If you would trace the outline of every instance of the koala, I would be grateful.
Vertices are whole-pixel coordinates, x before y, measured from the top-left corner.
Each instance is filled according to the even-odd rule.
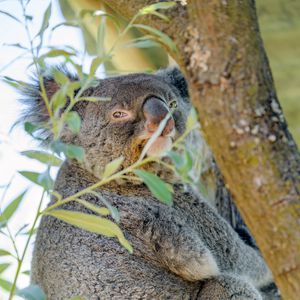
[[[37,232],[33,256],[31,282],[41,286],[49,300],[69,299],[76,296],[91,300],[102,299],[145,299],[258,300],[263,298],[258,290],[272,282],[271,273],[258,250],[244,242],[240,236],[209,202],[205,197],[188,186],[184,185],[160,163],[149,163],[144,169],[153,172],[174,186],[173,205],[169,206],[158,201],[143,183],[137,184],[129,180],[122,183],[113,181],[98,189],[96,192],[117,208],[120,214],[120,227],[134,248],[133,254],[128,253],[115,239],[95,234],[73,226],[51,216],[43,216]],[[67,159],[61,167],[57,176],[54,189],[65,198],[99,181],[101,173],[106,164],[121,156],[125,157],[121,169],[131,165],[140,157],[143,147],[172,108],[173,112],[161,134],[148,150],[147,155],[155,155],[162,156],[174,139],[178,138],[184,131],[187,117],[191,108],[186,81],[178,69],[172,68],[153,74],[134,74],[97,80],[97,84],[85,91],[83,95],[109,97],[111,101],[101,102],[79,102],[74,108],[80,116],[82,121],[80,132],[76,135],[72,134],[66,129],[62,132],[62,141],[84,147],[86,159],[82,162]],[[48,116],[39,92],[39,85],[30,85],[27,94],[25,119],[38,125],[47,122]],[[49,97],[60,87],[49,74],[43,81]],[[93,213],[76,202],[68,202],[62,209]],[[83,198],[91,203],[102,206],[101,199],[93,194],[87,194]],[[203,143],[200,133],[195,133],[186,139],[187,147],[196,141]],[[74,75],[67,74],[72,81],[76,79]],[[44,132],[49,141],[52,134]],[[50,205],[57,200],[53,196]]]

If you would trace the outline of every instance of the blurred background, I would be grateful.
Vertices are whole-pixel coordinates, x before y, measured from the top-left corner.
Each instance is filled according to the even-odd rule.
[[[300,143],[300,0],[256,0],[261,32],[270,62],[278,95],[291,131],[299,146]],[[19,175],[17,171],[26,170],[42,172],[45,167],[37,162],[20,155],[20,151],[34,149],[38,146],[24,132],[23,128],[19,127],[10,131],[20,112],[20,105],[17,100],[19,96],[8,86],[0,81],[1,99],[0,122],[0,208],[5,207],[17,196],[23,191],[28,188],[26,196],[10,222],[10,229],[15,236],[21,226],[32,223],[41,191],[39,187],[31,185],[26,179]],[[102,4],[100,0],[59,0],[47,1],[31,0],[28,5],[27,14],[32,17],[30,28],[32,36],[36,34],[42,24],[44,12],[52,1],[52,10],[49,29],[61,24],[55,31],[46,33],[46,45],[56,47],[71,46],[82,52],[88,52],[83,61],[84,69],[88,69],[93,55],[97,53],[96,44],[100,19],[88,12],[97,11],[100,15],[102,10],[115,14],[109,8]],[[0,21],[1,25],[0,44],[0,76],[9,76],[19,80],[28,81],[30,74],[28,66],[31,62],[30,56],[25,54],[20,45],[29,45],[23,26],[14,20],[9,14],[22,19],[22,13],[19,2],[14,0],[0,0]],[[158,47],[148,48],[123,48],[116,51],[112,61],[105,66],[106,72],[101,67],[96,74],[102,77],[109,74],[156,70],[168,65],[169,59],[164,50]],[[0,299],[6,299],[3,289],[8,289],[14,275],[15,261],[11,259],[0,255]],[[118,35],[114,23],[108,19],[105,28],[104,47],[109,49]],[[0,233],[0,248],[13,252],[13,247],[9,239],[4,235]],[[16,246],[21,250],[24,246],[26,238],[26,230],[16,238]],[[18,285],[21,289],[29,284],[29,279],[25,272],[20,278]],[[29,270],[32,248],[31,244],[22,271]],[[136,31],[130,31],[122,42],[142,35]],[[126,21],[116,15],[120,27],[125,26]],[[11,180],[11,184],[5,195],[5,188]],[[8,46],[8,44],[19,44],[19,46]],[[77,16],[81,16],[79,24]]]

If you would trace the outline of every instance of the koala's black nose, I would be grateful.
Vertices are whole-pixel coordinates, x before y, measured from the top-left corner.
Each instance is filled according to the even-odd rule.
[[[149,133],[152,133],[156,131],[159,126],[160,122],[164,119],[169,112],[169,109],[165,103],[161,100],[157,98],[153,97],[151,97],[146,100],[143,106],[143,112],[146,119],[145,128]],[[168,121],[164,129],[160,135],[165,136],[169,134],[173,131],[175,124],[173,117],[171,116]]]

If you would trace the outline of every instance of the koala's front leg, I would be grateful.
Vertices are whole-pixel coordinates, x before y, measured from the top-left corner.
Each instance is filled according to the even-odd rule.
[[[262,300],[261,296],[257,289],[248,282],[241,278],[231,275],[227,274],[223,274],[210,279],[205,281],[201,287],[198,295],[197,300],[254,300]]]
[[[247,245],[232,228],[227,221],[220,216],[205,200],[201,200],[199,206],[199,235],[209,249],[213,249],[216,258],[219,266],[222,273],[227,272],[238,274],[247,278],[255,287],[262,287],[267,285],[272,282],[272,275],[264,260],[258,250]]]
[[[144,247],[151,248],[155,256],[155,259],[161,262],[163,266],[184,279],[188,281],[196,281],[210,278],[219,274],[219,269],[215,259],[210,251],[205,245],[194,228],[189,224],[179,212],[172,208],[166,207],[153,207],[150,211],[140,206],[136,208],[135,214],[128,217],[128,224],[130,221],[130,226],[129,231],[141,240]]]
[[[219,270],[215,259],[210,251],[201,240],[196,232],[192,228],[179,226],[175,223],[170,223],[164,220],[158,224],[154,224],[153,230],[153,234],[150,241],[153,245],[154,250],[157,256],[164,263],[167,268],[176,274],[189,281],[195,281],[213,277],[219,274]]]

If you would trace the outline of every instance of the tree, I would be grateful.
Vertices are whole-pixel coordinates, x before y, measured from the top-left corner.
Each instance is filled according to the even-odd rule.
[[[186,6],[183,0],[166,14],[172,21],[168,23],[153,16],[147,16],[144,22],[168,34],[176,42],[179,54],[170,53],[184,71],[189,83],[191,98],[199,113],[206,139],[212,150],[227,185],[246,223],[255,237],[260,248],[273,273],[275,281],[280,289],[284,299],[297,299],[300,292],[300,255],[299,193],[300,187],[300,156],[296,145],[288,130],[275,90],[270,69],[259,32],[254,1],[223,1],[219,0],[209,1],[205,0],[199,1],[191,0]],[[150,1],[111,1],[103,1],[121,15],[129,19],[141,8],[148,5]]]

